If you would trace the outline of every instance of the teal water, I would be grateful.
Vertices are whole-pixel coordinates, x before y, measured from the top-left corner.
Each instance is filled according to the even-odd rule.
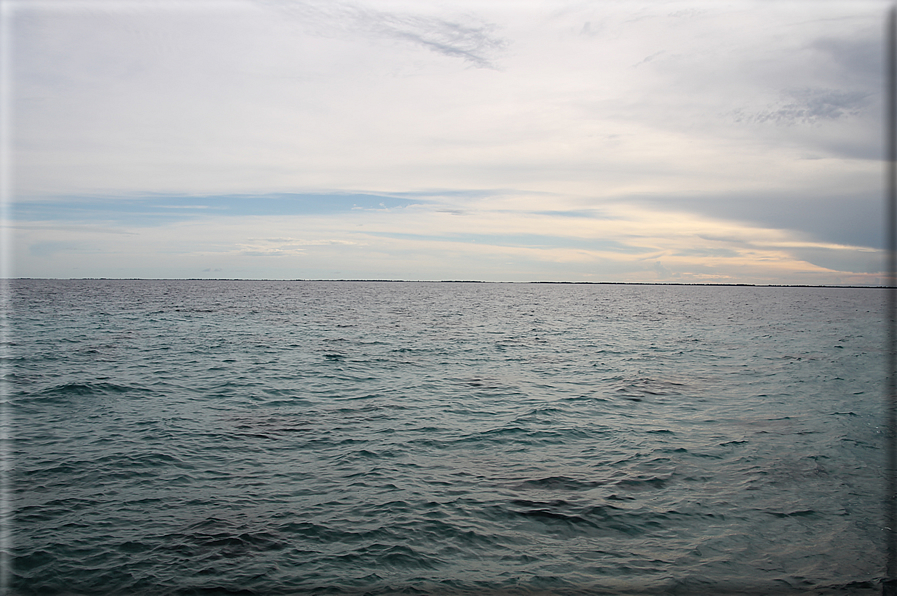
[[[883,574],[882,505],[883,291],[874,289],[598,285],[335,282],[20,280],[12,282],[12,334],[4,362],[9,398],[4,410],[13,423],[11,594],[361,594],[874,593]]]

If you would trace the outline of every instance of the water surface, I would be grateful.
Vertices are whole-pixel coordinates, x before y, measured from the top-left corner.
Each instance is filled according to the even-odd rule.
[[[15,428],[13,594],[376,594],[801,592],[873,593],[883,572],[882,509],[882,289],[597,285],[334,282],[23,280],[12,282],[13,340],[6,368]]]

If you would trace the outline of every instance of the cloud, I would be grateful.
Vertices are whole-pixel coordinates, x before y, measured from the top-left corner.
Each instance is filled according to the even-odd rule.
[[[785,231],[799,241],[810,241],[878,250],[884,247],[884,227],[882,223],[883,201],[881,190],[875,188],[876,178],[868,192],[789,192],[757,192],[753,193],[735,192],[724,195],[709,193],[705,194],[668,196],[661,193],[632,196],[620,201],[654,210],[658,213],[683,212],[741,224],[748,227],[758,226]],[[707,239],[720,239],[712,233]]]
[[[235,252],[243,256],[257,256],[270,257],[297,256],[306,254],[308,247],[321,246],[363,246],[364,243],[347,240],[321,239],[309,240],[286,238],[264,238],[262,239],[250,239],[245,243],[239,243],[235,245]]]
[[[835,120],[859,115],[869,107],[870,91],[849,91],[833,89],[800,89],[785,91],[783,100],[778,103],[753,114],[745,114],[742,110],[734,113],[735,121],[772,122],[785,125],[812,124],[825,120]]]
[[[466,6],[404,1],[232,0],[221,10],[189,4],[112,4],[105,11],[58,11],[40,2],[13,12],[13,83],[16,264],[22,275],[193,276],[211,272],[230,277],[345,277],[618,280],[622,281],[735,279],[747,282],[870,279],[881,243],[881,4],[702,3],[698,11],[667,3],[479,3]]]
[[[864,34],[847,37],[821,36],[809,42],[807,47],[820,53],[825,68],[821,68],[829,77],[849,86],[878,87],[882,77],[884,49],[880,31],[861,29]],[[882,9],[882,30],[885,13]]]
[[[477,67],[494,68],[494,57],[509,44],[496,35],[497,26],[472,15],[466,14],[450,18],[426,15],[419,12],[403,12],[379,10],[371,7],[338,1],[316,2],[305,2],[301,0],[258,0],[264,5],[270,6],[288,15],[301,24],[304,30],[317,34],[332,35],[338,32],[367,35],[379,38],[405,41],[445,56],[462,59]]]
[[[441,201],[419,202],[402,209],[348,210],[287,215],[234,213],[207,209],[193,217],[174,220],[151,227],[134,222],[111,225],[107,241],[64,218],[35,225],[18,221],[16,265],[35,274],[57,277],[79,276],[84,251],[62,250],[49,255],[26,248],[54,242],[90,248],[95,276],[153,277],[160,267],[171,276],[195,277],[214,272],[217,277],[289,278],[370,277],[413,279],[487,279],[507,281],[560,280],[646,281],[669,280],[700,283],[710,280],[755,283],[841,283],[850,276],[851,283],[871,283],[880,260],[880,251],[851,245],[811,241],[784,230],[676,211],[659,212],[655,207],[626,202],[605,205],[604,217],[535,213],[524,208],[534,199],[525,193],[518,197],[505,193],[475,198],[444,193]],[[464,217],[452,215],[452,206],[465,205]],[[170,205],[170,196],[158,200]],[[188,198],[204,204],[201,197]]]

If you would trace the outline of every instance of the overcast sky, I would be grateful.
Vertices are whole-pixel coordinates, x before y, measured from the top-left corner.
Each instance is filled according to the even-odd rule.
[[[640,2],[636,1],[409,1],[271,0],[42,2],[5,0],[2,4],[7,215],[2,223],[12,248],[12,275],[23,277],[85,277],[612,281],[831,284],[878,284],[883,266],[883,117],[882,72],[885,1]]]

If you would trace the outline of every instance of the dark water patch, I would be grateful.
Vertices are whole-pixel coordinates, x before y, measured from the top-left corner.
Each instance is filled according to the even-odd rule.
[[[471,387],[492,390],[501,388],[501,384],[494,379],[474,377],[473,378],[461,379],[454,381],[460,384]]]
[[[264,596],[264,590],[254,590],[249,588],[231,587],[223,585],[213,585],[211,586],[189,587],[180,588],[172,593],[178,596]],[[204,570],[198,573],[202,575],[215,574],[217,570]]]
[[[558,414],[566,413],[568,410],[563,408],[548,406],[544,406],[535,408],[518,418],[518,420],[535,419],[552,419]]]
[[[34,394],[25,393],[18,401],[33,400],[55,400],[61,402],[68,399],[79,398],[87,398],[101,396],[115,396],[128,394],[145,395],[153,393],[150,389],[144,387],[123,385],[106,382],[69,382],[44,389]]]
[[[196,466],[188,461],[169,454],[156,452],[154,453],[138,453],[129,455],[106,456],[96,460],[96,464],[111,469],[119,468],[124,469],[136,468],[141,469],[149,468],[174,467],[182,469],[194,470]]]
[[[516,487],[520,489],[564,490],[574,491],[589,490],[606,483],[599,481],[584,481],[562,476],[528,480],[519,483]]]
[[[659,450],[660,453],[673,454],[687,454],[690,452],[686,448],[682,447],[670,447],[664,448]]]
[[[47,567],[56,561],[56,555],[46,550],[37,550],[15,557],[12,562],[17,575],[22,578],[28,578],[34,576],[35,572]]]
[[[504,444],[509,440],[514,440],[517,436],[529,442],[530,433],[527,429],[519,426],[512,426],[493,429],[471,435],[452,441],[454,445],[472,444],[482,445],[484,448],[487,444],[494,443]]]
[[[419,550],[407,546],[373,543],[353,550],[347,553],[323,558],[321,562],[344,566],[359,567],[380,570],[394,570],[409,571],[434,570],[443,565],[442,561],[437,557],[423,553]]]
[[[514,505],[524,507],[561,507],[568,506],[571,504],[564,500],[538,501],[534,501],[519,499],[515,499],[510,502]]]
[[[801,510],[788,512],[770,511],[764,512],[775,517],[781,518],[802,517],[814,516],[817,515],[817,512],[813,510],[808,509],[806,510]]]
[[[644,476],[640,476],[635,478],[625,478],[616,482],[615,485],[621,488],[628,490],[659,489],[666,488],[670,481],[670,477]]]

